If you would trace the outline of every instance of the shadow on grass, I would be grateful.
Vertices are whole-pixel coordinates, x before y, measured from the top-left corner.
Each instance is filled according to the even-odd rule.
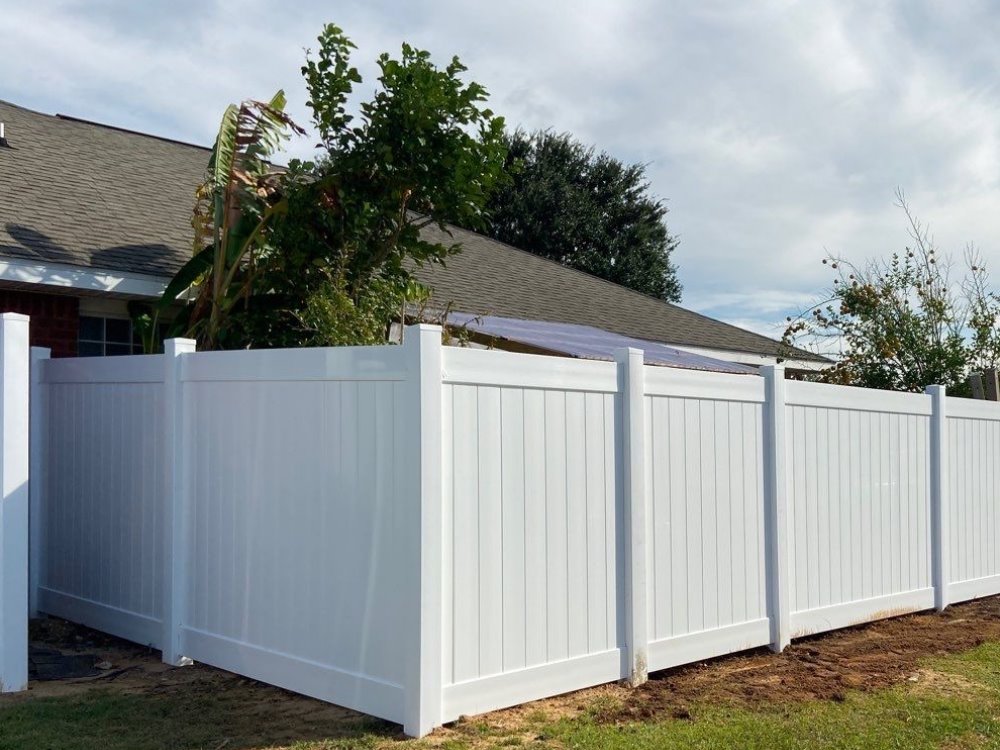
[[[201,690],[159,692],[154,689],[136,694],[100,688],[76,695],[0,700],[0,750],[21,750],[25,748],[58,748],[62,750],[223,750],[278,748],[304,748],[321,750],[373,747],[404,739],[400,726],[303,699],[283,700],[278,690],[262,688],[276,696],[272,703],[258,695],[242,700],[243,691],[228,689],[210,695]]]
[[[109,750],[252,750],[290,747],[323,750],[393,744],[405,739],[400,726],[202,664],[175,669],[162,664],[159,652],[58,618],[32,620],[29,633],[33,653],[79,661],[104,662],[106,666],[84,672],[85,679],[50,679],[32,682],[27,693],[0,696],[0,750],[47,748],[62,750],[105,748]],[[43,675],[36,669],[35,677],[59,675]]]

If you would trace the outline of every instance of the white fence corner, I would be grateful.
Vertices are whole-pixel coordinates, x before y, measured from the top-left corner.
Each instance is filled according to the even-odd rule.
[[[783,366],[773,365],[760,368],[765,379],[764,438],[765,457],[764,478],[766,514],[765,513],[768,583],[768,605],[772,634],[772,650],[779,652],[789,645],[791,637],[790,585],[789,570],[788,518],[785,371]]]
[[[615,352],[619,370],[619,389],[622,399],[622,454],[625,545],[628,552],[626,556],[625,595],[626,641],[625,645],[628,657],[628,682],[633,687],[646,682],[648,674],[648,651],[647,521],[648,500],[646,482],[644,354],[640,348],[625,348]]]
[[[406,353],[410,415],[415,428],[410,438],[414,452],[414,492],[412,496],[414,539],[412,554],[414,577],[412,611],[415,615],[405,696],[404,731],[411,736],[422,737],[441,724],[442,708],[442,655],[443,609],[442,588],[443,566],[442,467],[442,328],[436,325],[418,324],[406,327],[403,346]]]
[[[165,360],[163,413],[165,455],[164,460],[165,473],[164,536],[164,555],[162,660],[166,663],[176,666],[188,665],[192,661],[182,653],[181,628],[184,621],[184,607],[186,587],[186,554],[185,537],[188,515],[188,497],[184,438],[185,424],[181,376],[182,354],[196,352],[196,341],[189,339],[176,338],[165,341]]]
[[[930,438],[930,472],[932,579],[935,595],[935,606],[938,611],[945,609],[950,602],[949,594],[948,545],[949,538],[948,519],[948,459],[946,447],[947,443],[946,387],[939,385],[932,385],[927,387],[925,392],[932,398],[932,408]]]
[[[28,679],[27,672],[29,472],[29,318],[15,313],[5,313],[0,316],[0,692],[14,692],[26,689]]]

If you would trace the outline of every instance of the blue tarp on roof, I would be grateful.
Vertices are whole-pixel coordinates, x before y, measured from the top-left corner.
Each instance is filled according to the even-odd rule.
[[[661,343],[632,338],[584,325],[488,316],[476,316],[468,313],[452,312],[447,317],[448,325],[465,327],[470,331],[496,338],[520,343],[578,358],[613,360],[616,350],[626,347],[643,349],[645,364],[668,366],[687,369],[742,374],[758,374],[756,368],[683,351]]]

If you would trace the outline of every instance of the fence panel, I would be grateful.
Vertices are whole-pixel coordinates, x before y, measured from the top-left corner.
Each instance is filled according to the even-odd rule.
[[[162,525],[163,521],[162,406],[163,356],[154,355],[142,357],[112,357],[101,359],[54,359],[41,361],[41,386],[45,391],[45,470],[42,477],[44,502],[39,527],[38,609],[144,644],[160,648],[162,607]]]
[[[295,351],[300,361],[294,368],[277,352],[230,352],[187,355],[182,377],[185,409],[185,434],[200,436],[188,442],[185,456],[189,521],[184,547],[188,550],[182,650],[192,658],[397,721],[403,721],[406,648],[408,565],[405,556],[414,516],[406,501],[412,477],[408,477],[405,376],[402,348]]]
[[[616,373],[614,363],[557,361],[558,381],[553,380],[553,359],[528,355],[455,349],[444,350],[445,387],[443,399],[445,553],[444,622],[444,720],[610,680],[622,676],[619,553],[621,522],[616,475]]]
[[[1000,405],[989,402],[950,398],[946,400],[948,461],[950,481],[948,486],[950,507],[949,542],[949,592],[952,602],[1000,593],[1000,508],[1000,465]]]
[[[764,532],[763,443],[763,379],[758,377],[714,375],[646,367],[646,465],[649,506],[649,669],[660,669],[769,643],[770,635],[767,608]]]
[[[796,637],[933,606],[930,545],[929,440],[930,397],[925,395],[876,392],[838,386],[788,382],[788,437],[790,448],[790,529],[792,637]]]

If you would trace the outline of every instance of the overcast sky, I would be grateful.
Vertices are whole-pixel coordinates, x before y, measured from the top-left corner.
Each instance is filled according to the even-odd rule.
[[[785,2],[659,2],[636,0],[597,3],[511,0],[487,3],[446,0],[302,2],[170,1],[4,2],[0,97],[41,111],[62,113],[209,145],[225,104],[287,90],[293,115],[305,125],[309,120],[299,68],[324,21],[340,24],[358,45],[355,62],[366,79],[362,93],[374,86],[373,59],[382,51],[397,52],[402,41],[430,50],[440,63],[457,54],[491,94],[491,106],[513,126],[564,130],[624,160],[646,162],[654,193],[669,203],[669,228],[682,239],[676,257],[687,307],[774,335],[786,314],[809,302],[831,280],[819,261],[827,251],[858,260],[900,248],[907,242],[904,218],[894,206],[893,189],[903,187],[916,214],[930,223],[939,246],[960,255],[966,242],[976,242],[1000,278],[1000,2]],[[312,146],[308,139],[294,149],[301,156]]]

